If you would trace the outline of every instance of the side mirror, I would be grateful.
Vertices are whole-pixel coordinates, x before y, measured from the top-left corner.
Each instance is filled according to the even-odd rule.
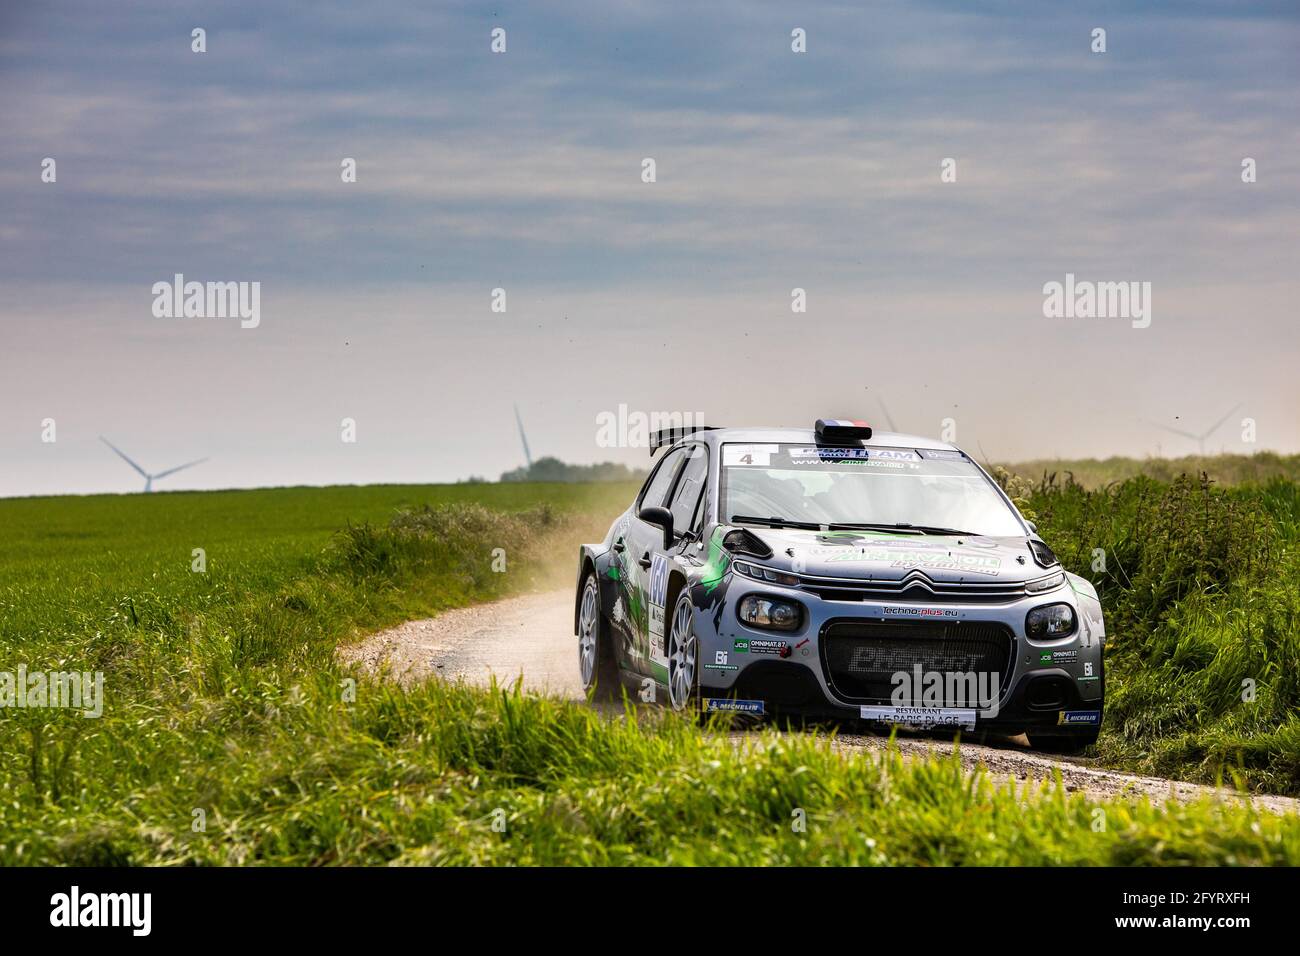
[[[1026,520],[1025,523],[1031,533],[1032,534],[1037,532],[1037,528],[1036,523],[1032,521]]]
[[[638,517],[644,522],[661,527],[663,531],[664,539],[663,547],[665,551],[671,548],[673,541],[673,516],[667,508],[655,506],[641,508]]]

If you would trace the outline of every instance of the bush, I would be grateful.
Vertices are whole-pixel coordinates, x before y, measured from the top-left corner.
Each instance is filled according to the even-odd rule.
[[[1041,531],[1068,568],[1096,584],[1107,616],[1107,711],[1099,750],[1115,766],[1210,781],[1235,773],[1257,788],[1300,793],[1300,748],[1300,618],[1297,594],[1297,484],[1277,478],[1265,486],[1220,487],[1206,476],[1180,475],[1168,484],[1141,476],[1094,490],[1085,489],[1068,473],[1060,484],[1054,474],[1045,476],[1029,498]]]

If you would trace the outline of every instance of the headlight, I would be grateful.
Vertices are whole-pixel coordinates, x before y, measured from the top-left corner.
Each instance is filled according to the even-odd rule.
[[[803,618],[803,607],[795,602],[755,595],[747,595],[740,602],[737,612],[739,618],[744,624],[758,628],[786,631],[795,631],[801,626]]]
[[[1064,581],[1064,574],[1060,572],[1034,581],[1028,582],[1025,586],[1026,593],[1039,593],[1053,589],[1061,585]]]
[[[1069,604],[1052,604],[1033,609],[1027,614],[1025,628],[1027,636],[1035,638],[1055,638],[1064,637],[1074,633],[1077,623],[1075,613]]]
[[[797,576],[752,564],[747,562],[735,561],[732,566],[737,572],[760,581],[764,580],[787,586],[796,586],[801,582]]]

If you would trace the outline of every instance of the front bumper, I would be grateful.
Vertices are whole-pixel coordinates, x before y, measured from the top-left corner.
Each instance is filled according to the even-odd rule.
[[[893,666],[905,673],[948,672],[966,665],[990,672],[980,701],[928,698],[933,707],[975,709],[973,729],[1009,733],[1071,734],[1094,731],[1100,723],[1104,697],[1102,658],[1104,640],[1099,607],[1092,607],[1066,583],[1054,590],[1004,601],[904,600],[827,600],[804,589],[765,585],[734,576],[719,608],[699,609],[696,622],[700,659],[700,696],[706,700],[762,701],[762,713],[817,719],[850,720],[879,719],[879,707],[898,703],[879,682],[854,681],[844,668],[859,658],[870,661],[877,675]],[[800,630],[784,634],[745,626],[736,618],[735,605],[746,595],[756,593],[798,601],[806,610]],[[1025,636],[1024,621],[1031,608],[1058,603],[1071,604],[1079,621],[1074,633],[1064,638],[1037,640]],[[845,635],[862,645],[844,648]]]

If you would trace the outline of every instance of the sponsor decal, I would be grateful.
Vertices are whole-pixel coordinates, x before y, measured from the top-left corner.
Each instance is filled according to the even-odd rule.
[[[948,450],[928,449],[919,449],[919,454],[926,459],[948,461],[961,461],[965,460],[965,456],[960,452]]]
[[[925,729],[940,726],[957,726],[967,729],[974,729],[977,711],[973,708],[949,708],[874,706],[864,705],[860,707],[861,720],[884,722]]]
[[[926,618],[962,618],[963,613],[951,608],[936,608],[886,605],[883,609],[884,615]]]
[[[734,641],[733,650],[739,653],[744,653],[748,652],[749,646],[748,640],[738,639]]]
[[[738,665],[710,664],[705,664],[703,666],[705,670],[724,671],[734,671],[738,670]]]
[[[921,460],[915,451],[900,449],[884,449],[853,447],[790,447],[789,454],[792,464],[802,464],[832,461],[838,462],[849,461],[881,461],[914,462]]]
[[[792,649],[786,641],[757,639],[749,639],[749,653],[761,655],[770,655],[785,658],[790,656]]]
[[[1000,573],[1001,558],[985,554],[951,550],[947,545],[938,542],[928,543],[909,541],[906,548],[893,548],[877,546],[854,548],[813,547],[808,549],[810,557],[823,557],[827,563],[888,563],[897,568],[943,570],[996,576]]]
[[[715,651],[715,659],[714,663],[718,665],[724,665],[728,664],[728,652],[724,650]]]
[[[943,555],[921,552],[912,552],[897,556],[893,563],[894,568],[920,568],[934,570],[948,570],[997,576],[1000,572],[1001,559],[996,557],[956,552]]]
[[[734,444],[728,443],[723,446],[723,465],[728,466],[753,466],[766,467],[770,465],[771,456],[778,452],[778,446],[773,444]]]
[[[1040,655],[1040,663],[1048,664],[1052,662],[1052,654],[1049,652],[1042,652]]]
[[[668,560],[664,555],[656,554],[652,557],[649,581],[648,629],[649,633],[648,650],[651,663],[667,667],[665,632],[666,611],[665,607],[668,576]]]
[[[882,449],[878,450],[871,450],[871,458],[878,460],[915,462],[920,460],[919,455],[915,452],[910,450],[896,449]]]
[[[870,457],[870,449],[849,447],[836,448],[828,447],[791,447],[788,452],[792,463],[802,463],[825,461],[866,460]]]
[[[706,698],[701,701],[705,712],[729,712],[753,714],[765,714],[764,700],[741,700]]]
[[[1060,711],[1058,715],[1058,725],[1099,725],[1101,716],[1101,711]]]
[[[667,664],[665,635],[665,609],[661,606],[651,606],[648,610],[648,618],[649,644],[648,651],[650,659],[653,663]]]
[[[663,607],[666,602],[666,591],[668,579],[668,562],[666,556],[656,553],[652,558],[652,565],[650,575],[650,605]]]
[[[1061,650],[1052,652],[1052,660],[1070,662],[1076,660],[1078,655],[1077,650]]]
[[[854,559],[884,561],[891,560],[899,550],[909,553],[925,550],[932,550],[947,553],[953,548],[950,543],[942,541],[929,541],[918,539],[913,533],[897,534],[881,531],[821,531],[813,537],[824,544],[809,546],[808,555],[830,559],[847,560]],[[883,536],[894,540],[881,540]],[[862,543],[869,539],[870,545]]]

